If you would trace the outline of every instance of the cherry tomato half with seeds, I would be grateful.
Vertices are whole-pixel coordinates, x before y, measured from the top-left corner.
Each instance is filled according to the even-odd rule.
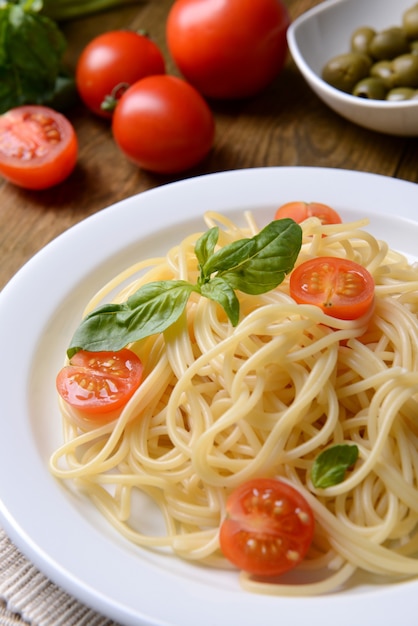
[[[286,32],[290,22],[287,9],[282,0],[176,0],[168,15],[166,26],[167,44],[172,57],[177,67],[185,78],[207,97],[221,99],[233,99],[253,96],[270,84],[283,68],[287,52]]]
[[[112,118],[115,103],[122,93],[131,85],[146,76],[165,73],[165,62],[162,53],[157,45],[146,36],[129,30],[115,30],[100,35],[91,40],[83,50],[78,60],[76,68],[76,84],[79,95],[87,107],[96,114],[102,117]],[[101,108],[108,101],[109,107]]]
[[[305,557],[313,539],[315,523],[311,508],[302,494],[295,488],[280,480],[259,478],[248,481],[232,492],[227,501],[227,516],[220,527],[220,545],[224,556],[240,569],[255,575],[270,577],[280,575],[296,567]]]
[[[25,105],[12,109],[0,116],[0,175],[16,185],[27,189],[38,190],[49,188],[60,183],[70,175],[76,164],[78,152],[78,143],[75,131],[69,120],[64,116],[51,108],[39,105]]]
[[[87,414],[99,417],[125,405],[141,383],[143,370],[141,361],[135,353],[128,349],[123,349],[116,352],[99,352],[79,351],[71,359],[69,365],[64,366],[58,374],[56,381],[57,390],[61,397],[71,406]]]
[[[340,216],[334,209],[327,205],[315,202],[308,203],[301,201],[294,201],[282,205],[278,208],[275,214],[275,219],[291,218],[292,219],[299,224],[310,217],[317,217],[323,225],[343,223]]]
[[[114,138],[121,151],[134,163],[144,169],[161,174],[171,174],[181,172],[195,166],[208,154],[214,141],[215,127],[214,117],[207,103],[195,89],[185,81],[174,76],[163,75],[147,77],[135,83],[123,94],[116,107],[113,118],[112,127]]]
[[[329,316],[345,320],[352,320],[357,319],[370,312],[373,308],[375,289],[374,279],[366,268],[350,260],[331,257],[317,257],[301,264],[294,269],[290,275],[289,289],[291,297],[299,304],[312,304],[318,306]]]

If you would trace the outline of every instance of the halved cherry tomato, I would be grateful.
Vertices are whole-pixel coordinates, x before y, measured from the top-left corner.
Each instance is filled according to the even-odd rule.
[[[97,352],[79,351],[72,358],[69,365],[63,367],[58,374],[56,382],[58,392],[65,401],[73,407],[86,413],[99,416],[119,408],[126,404],[141,383],[143,369],[141,361],[135,353],[128,349],[123,349],[116,352]]]
[[[273,479],[253,479],[239,487],[229,496],[227,503],[227,516],[220,528],[220,545],[224,556],[240,569],[255,575],[266,576],[277,576],[296,567],[305,557],[312,542],[314,531],[314,517],[311,509],[305,498],[297,489],[282,481]]]
[[[290,276],[290,295],[298,304],[312,304],[318,306],[327,314],[338,319],[349,320],[356,319],[371,311],[374,302],[375,286],[374,279],[366,268],[348,259],[329,257],[317,257],[301,264],[294,269]]]
[[[59,183],[66,179],[74,169],[77,160],[78,144],[76,134],[72,125],[66,117],[54,110],[40,105],[26,105],[12,109],[0,116],[0,175],[18,186],[35,190],[46,189]]]
[[[162,53],[156,44],[146,36],[133,31],[125,30],[114,30],[100,35],[91,40],[83,50],[78,60],[76,70],[76,85],[81,98],[88,108],[99,116],[110,118],[113,114],[113,109],[107,110],[101,107],[107,96],[113,96],[115,100],[132,84],[146,76],[165,73],[165,62]]]
[[[295,222],[300,223],[310,217],[318,217],[323,225],[330,224],[338,224],[343,222],[340,216],[334,209],[327,205],[315,202],[308,203],[301,201],[294,201],[282,205],[276,210],[275,219],[292,218]]]

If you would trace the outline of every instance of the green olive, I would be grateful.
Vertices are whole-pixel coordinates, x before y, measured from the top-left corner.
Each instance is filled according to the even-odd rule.
[[[390,60],[409,51],[409,44],[406,35],[402,29],[398,27],[394,27],[378,32],[369,43],[368,52],[375,60]]]
[[[398,87],[390,90],[388,92],[385,99],[389,101],[400,101],[409,100],[413,98],[416,90],[406,87]]]
[[[408,38],[413,39],[418,38],[418,3],[404,12],[402,18],[402,22],[403,28]]]
[[[372,28],[365,26],[356,29],[353,33],[351,37],[351,51],[356,52],[367,54],[369,45],[376,33]]]
[[[356,84],[353,90],[353,95],[363,98],[368,99],[380,100],[384,100],[387,92],[388,88],[384,80],[380,78],[376,77],[368,77],[363,79]]]
[[[329,84],[338,89],[348,93],[351,93],[355,85],[363,78],[368,76],[372,63],[371,59],[366,55],[354,52],[350,52],[336,56],[325,65],[322,71],[322,78]]]
[[[418,56],[413,54],[405,54],[396,58],[392,61],[393,77],[393,86],[397,86],[417,88],[418,86]]]
[[[410,42],[410,53],[418,55],[418,40],[414,40]]]
[[[393,84],[393,69],[392,62],[383,60],[379,61],[372,65],[370,72],[371,77],[377,77],[383,80],[389,89]]]

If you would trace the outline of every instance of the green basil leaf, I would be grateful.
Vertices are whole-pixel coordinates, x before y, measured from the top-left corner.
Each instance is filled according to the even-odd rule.
[[[107,304],[99,307],[85,317],[74,334],[67,352],[69,358],[81,349],[91,351],[120,350],[130,343],[151,335],[162,332],[174,323],[180,316],[184,310],[191,292],[196,290],[193,285],[184,281],[174,281],[153,282],[143,286],[124,303],[120,304]]]
[[[109,350],[118,350],[130,343],[165,330],[178,319],[185,308],[190,294],[194,291],[216,302],[222,306],[234,326],[238,325],[240,306],[234,290],[238,289],[249,294],[264,293],[276,287],[293,267],[299,252],[302,240],[302,229],[291,219],[273,221],[253,238],[244,238],[215,251],[219,233],[216,226],[199,238],[195,246],[196,257],[200,266],[200,276],[196,285],[181,280],[159,281],[144,285],[123,304],[109,304],[99,307],[85,317],[76,331],[67,352],[69,357],[81,349],[94,351]]]
[[[226,271],[236,267],[248,259],[254,252],[256,245],[254,239],[247,239],[245,238],[231,243],[223,247],[217,251],[210,257],[202,268],[204,276],[208,279],[212,273]]]
[[[233,269],[219,274],[234,288],[252,295],[266,293],[279,285],[293,268],[299,253],[302,242],[302,228],[291,219],[274,220],[253,238],[254,246],[250,256],[246,258]]]
[[[28,9],[34,12],[39,12],[43,9],[44,5],[44,4],[43,0],[21,0],[21,4],[22,4]]]
[[[52,97],[57,79],[62,66],[62,60],[66,45],[66,40],[56,23],[47,17],[39,14],[31,9],[38,9],[41,3],[28,2],[20,4],[7,3],[0,11],[0,114],[13,107],[26,103],[42,104]]]
[[[207,298],[212,300],[218,303],[222,306],[233,326],[237,326],[239,319],[239,310],[240,308],[238,299],[234,291],[226,281],[221,278],[215,277],[209,282],[201,285],[201,294]]]
[[[219,236],[219,231],[218,227],[213,227],[204,233],[197,241],[195,245],[195,253],[199,264],[202,270],[209,257],[213,255]]]
[[[343,481],[347,470],[355,464],[358,458],[358,447],[355,445],[341,444],[337,444],[321,452],[315,460],[311,472],[311,478],[313,485],[317,488],[324,488],[338,484]]]
[[[64,112],[77,104],[79,100],[79,98],[76,86],[75,78],[63,72],[56,79],[53,92],[50,98],[45,99],[43,104],[58,111]]]

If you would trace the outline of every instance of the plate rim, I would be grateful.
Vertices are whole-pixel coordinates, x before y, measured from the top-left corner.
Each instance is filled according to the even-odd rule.
[[[380,184],[386,189],[396,187],[418,198],[418,188],[415,183],[372,173],[332,168],[275,166],[266,168],[250,168],[213,173],[164,184],[152,189],[141,192],[111,205],[84,219],[59,235],[39,251],[13,276],[0,293],[0,322],[4,315],[3,310],[9,306],[8,302],[17,297],[25,281],[43,264],[45,259],[59,254],[60,247],[64,242],[66,247],[73,241],[83,237],[96,227],[97,223],[111,223],[120,218],[120,214],[130,214],[137,210],[136,202],[153,204],[173,193],[180,197],[185,191],[190,203],[198,189],[209,189],[214,182],[218,188],[216,197],[219,202],[220,186],[232,183],[239,188],[241,194],[243,188],[248,189],[256,182],[267,181],[272,184],[276,178],[296,181],[300,176],[324,181],[330,176],[346,183],[348,188],[352,188],[353,183]],[[79,573],[66,571],[44,547],[36,544],[28,532],[27,521],[16,518],[16,512],[10,512],[10,502],[4,502],[3,489],[0,482],[0,522],[11,539],[32,563],[50,579],[86,605],[103,614],[126,624],[167,625],[185,626],[185,622],[167,621],[167,617],[141,614],[127,603],[126,593],[123,598],[110,598],[81,579]],[[336,595],[312,599],[298,598],[296,602],[304,601],[309,610],[323,612],[325,603],[327,607],[339,603]],[[246,594],[243,604],[256,608],[273,606],[277,604],[278,598]],[[23,423],[18,422],[18,436],[22,437],[25,445],[31,445],[29,434],[24,432]],[[368,595],[360,593],[355,595],[359,607],[366,611]],[[405,207],[403,218],[417,223],[418,216],[414,216],[412,207]],[[73,504],[64,497],[60,503],[66,512],[72,510]],[[227,607],[226,598],[220,593],[217,602],[218,609]],[[281,597],[278,602],[291,607],[294,601]],[[271,191],[260,189],[254,197],[259,193],[267,200]],[[229,188],[225,196],[229,203],[235,192]],[[105,547],[107,539],[100,536],[99,545]],[[68,292],[69,287],[67,282],[58,294]],[[316,200],[325,202],[329,194],[324,188],[324,197]],[[87,263],[98,263],[92,254]],[[187,215],[196,218],[192,206]],[[387,607],[382,617],[387,617],[390,613]],[[378,218],[379,213],[377,207],[372,213]],[[251,192],[247,202],[251,204],[253,196]],[[235,591],[231,591],[228,597],[236,597]],[[340,624],[345,624],[344,617],[340,615]],[[0,471],[5,470],[0,459]],[[397,593],[391,586],[391,596]],[[0,340],[5,332],[0,329]],[[213,202],[207,198],[203,204]],[[181,224],[181,218],[177,216],[177,222]],[[349,624],[354,616],[350,615]],[[24,479],[19,474],[19,481]]]

